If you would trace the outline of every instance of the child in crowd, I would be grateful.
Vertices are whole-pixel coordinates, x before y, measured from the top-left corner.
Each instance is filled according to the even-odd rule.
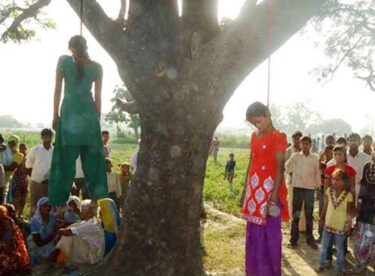
[[[133,176],[133,175],[130,170],[130,164],[125,162],[126,163],[121,164],[120,167],[120,172],[119,179],[121,186],[121,192],[122,190],[121,196],[119,199],[119,206],[120,212],[121,210],[124,215],[124,207],[125,201],[128,191],[131,180]]]
[[[61,237],[56,246],[57,251],[54,255],[58,255],[57,262],[61,264],[62,263],[71,266],[86,264],[95,264],[104,258],[104,233],[99,221],[96,219],[97,208],[96,204],[93,204],[91,200],[83,200],[81,208],[80,216],[82,220],[73,224],[67,228],[61,229],[58,232]]]
[[[320,225],[324,226],[320,256],[319,261],[320,265],[316,272],[320,273],[323,272],[326,267],[327,256],[331,242],[334,238],[336,244],[337,252],[336,275],[343,275],[345,254],[345,241],[346,241],[351,229],[353,205],[354,201],[352,193],[350,191],[349,176],[344,170],[339,168],[334,171],[332,175],[332,185],[327,189],[325,193],[324,208],[319,221]]]
[[[112,161],[108,158],[106,158],[107,170],[107,174],[108,192],[109,198],[114,199],[112,200],[116,203],[117,209],[119,206],[119,198],[121,197],[122,193],[121,185],[119,179],[119,177],[117,173],[112,171]]]
[[[324,202],[324,178],[325,180],[324,172],[327,167],[327,163],[331,160],[333,159],[333,150],[334,146],[333,145],[330,145],[326,146],[320,158],[321,179],[321,185],[318,192],[319,204],[319,215],[320,217],[323,210]],[[322,238],[323,228],[319,226],[319,242],[320,242]]]
[[[358,202],[356,218],[357,224],[355,228],[353,237],[354,241],[354,250],[356,258],[356,270],[351,273],[354,274],[364,274],[366,267],[370,262],[375,269],[375,160],[372,160],[372,162],[367,164],[364,169],[363,177],[361,183],[360,192],[358,198]]]
[[[232,153],[230,154],[229,155],[229,159],[226,164],[225,173],[225,180],[226,178],[231,185],[233,182],[234,175],[236,163],[236,161],[234,161],[234,154]]]

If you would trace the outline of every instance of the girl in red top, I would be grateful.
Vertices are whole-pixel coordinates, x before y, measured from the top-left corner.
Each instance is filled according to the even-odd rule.
[[[242,201],[242,216],[247,222],[246,247],[246,270],[247,276],[254,275],[259,275],[276,276],[281,275],[281,245],[282,241],[281,224],[281,218],[287,221],[289,217],[287,208],[288,206],[286,199],[287,191],[284,179],[284,171],[285,153],[287,146],[287,142],[284,135],[273,127],[270,113],[267,107],[261,103],[257,102],[249,106],[246,114],[247,120],[258,129],[252,134],[251,143],[251,155],[246,182],[244,186]]]
[[[325,177],[324,184],[325,191],[331,184],[331,180],[333,172],[338,168],[342,169],[343,170],[348,174],[349,178],[349,182],[354,199],[355,197],[355,179],[356,171],[351,166],[347,164],[347,160],[346,151],[345,147],[341,146],[337,146],[333,149],[334,157],[336,163],[332,165],[325,169],[324,173]]]

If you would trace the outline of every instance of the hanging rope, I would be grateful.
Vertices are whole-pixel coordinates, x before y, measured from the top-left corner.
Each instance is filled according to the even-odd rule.
[[[270,101],[271,83],[271,64],[272,44],[272,29],[273,5],[273,1],[271,0],[269,0],[269,4],[268,23],[268,67],[267,86],[267,106],[270,107]]]
[[[83,27],[83,10],[84,12],[83,7],[83,0],[81,0],[80,3],[80,34],[82,37]]]

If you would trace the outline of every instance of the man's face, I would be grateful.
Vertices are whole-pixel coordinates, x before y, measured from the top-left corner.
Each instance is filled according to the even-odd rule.
[[[44,135],[40,138],[42,138],[43,144],[51,144],[52,142],[52,135]]]
[[[307,141],[304,141],[299,144],[301,144],[301,148],[304,154],[305,153],[309,153],[311,148],[311,143]]]
[[[106,144],[109,140],[109,134],[103,134],[102,137],[103,143]]]
[[[337,163],[345,163],[346,158],[346,154],[342,152],[338,151],[337,151],[335,152],[334,153],[334,157]]]
[[[357,150],[361,143],[359,139],[355,138],[349,138],[349,148],[353,150]]]
[[[330,137],[331,138],[327,138],[326,140],[326,144],[327,146],[331,145],[335,145],[335,139]]]
[[[268,116],[260,116],[256,117],[253,117],[249,120],[251,124],[255,126],[260,132],[264,131],[268,128],[269,124],[269,120],[270,120]]]
[[[367,148],[370,148],[372,144],[372,143],[371,139],[367,138],[365,139],[363,139],[363,146]]]
[[[294,147],[299,147],[300,145],[300,138],[302,137],[298,136],[294,136],[292,139]]]

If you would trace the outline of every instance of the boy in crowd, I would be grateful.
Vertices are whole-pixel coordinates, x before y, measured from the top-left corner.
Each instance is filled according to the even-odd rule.
[[[5,165],[3,166],[9,165],[13,162],[12,153],[10,149],[6,144],[4,139],[2,135],[0,133],[0,164]]]
[[[373,140],[371,136],[370,135],[366,135],[362,138],[363,148],[363,152],[371,156],[372,154],[372,147],[371,149],[373,141]]]
[[[321,182],[320,178],[319,157],[316,153],[311,153],[312,141],[310,137],[305,136],[300,139],[301,147],[301,152],[293,154],[289,160],[285,163],[286,172],[292,173],[293,195],[293,201],[292,205],[293,209],[293,218],[291,232],[291,246],[296,248],[299,237],[299,227],[298,227],[302,205],[305,202],[306,224],[306,242],[311,248],[316,249],[317,248],[313,234],[313,221],[314,199],[315,190],[319,188]]]
[[[231,185],[233,182],[234,175],[236,163],[236,161],[234,161],[234,154],[232,153],[230,154],[229,155],[229,159],[226,164],[225,173],[225,180],[226,178]]]
[[[109,137],[109,132],[107,131],[102,131],[102,139],[104,146],[105,157],[108,158],[110,158],[111,152],[111,148],[108,143],[109,141],[110,135]]]
[[[121,185],[118,174],[117,173],[112,171],[112,161],[108,158],[106,158],[107,170],[107,176],[108,192],[109,198],[110,198],[115,202],[118,209],[120,209],[119,202],[119,200],[122,194],[122,190]]]
[[[52,144],[53,134],[52,130],[47,128],[42,130],[41,134],[42,144],[39,145],[31,149],[27,157],[26,162],[26,168],[31,169],[31,198],[30,200],[31,214],[34,214],[35,209],[36,205],[40,198],[44,197],[48,197],[48,184],[49,174],[51,166],[52,158],[54,148]]]

